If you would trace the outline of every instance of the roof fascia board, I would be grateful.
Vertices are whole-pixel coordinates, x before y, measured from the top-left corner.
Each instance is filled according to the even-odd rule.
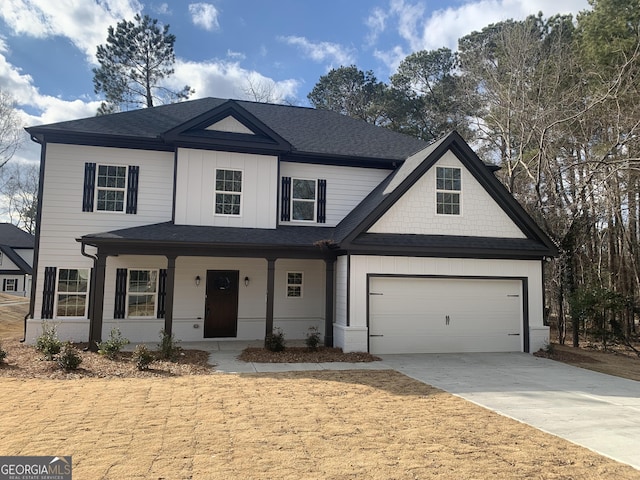
[[[503,249],[463,248],[455,249],[448,247],[438,247],[388,246],[354,245],[350,245],[342,249],[349,255],[404,256],[402,257],[428,257],[451,258],[489,259],[541,260],[549,255],[541,252],[532,252],[524,250],[512,249]]]
[[[341,156],[335,155],[305,154],[304,152],[296,151],[282,155],[281,161],[285,162],[300,163],[324,165],[358,167],[373,168],[389,170],[393,169],[402,163],[402,160],[392,159],[379,159],[368,157]]]
[[[136,137],[136,138],[111,135],[101,135],[78,133],[72,133],[56,131],[48,131],[31,135],[38,139],[39,144],[50,143],[72,145],[121,148],[142,150],[163,151],[173,151],[175,146],[165,143],[160,139],[155,139]]]

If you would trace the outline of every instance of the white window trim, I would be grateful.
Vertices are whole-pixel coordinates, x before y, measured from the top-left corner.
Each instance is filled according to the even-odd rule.
[[[244,170],[235,168],[216,167],[214,173],[214,187],[213,210],[214,216],[221,217],[239,218],[243,216],[243,207],[244,203],[243,199],[245,176]],[[218,191],[216,187],[216,180],[218,171],[234,171],[240,172],[242,177],[241,184],[241,192]],[[217,194],[225,194],[238,195],[240,198],[240,206],[238,214],[232,214],[216,213],[216,198]]]
[[[17,290],[18,283],[18,279],[14,278],[7,278],[5,284],[5,292],[16,292]],[[12,289],[9,289],[9,285],[10,281],[13,287]]]
[[[94,205],[94,212],[112,214],[125,214],[127,207],[127,195],[129,179],[129,170],[127,165],[103,163],[96,163],[95,180]],[[108,187],[99,187],[98,182],[99,170],[101,166],[112,167],[121,167],[125,168],[125,184],[124,188]],[[98,196],[100,190],[105,191],[123,191],[124,195],[123,208],[122,210],[102,210],[98,209]]]
[[[295,177],[291,177],[290,209],[290,221],[298,223],[317,223],[317,212],[318,208],[317,204],[318,200],[318,179],[308,178]],[[301,199],[294,199],[294,189],[293,185],[296,180],[305,181],[313,181],[315,184],[314,192],[313,209],[313,219],[311,220],[294,219],[294,201],[301,202],[311,203],[313,200]]]
[[[4,256],[3,252],[0,252],[0,266],[1,266],[3,262],[3,258]]]
[[[159,291],[159,279],[160,281],[159,269],[155,268],[150,268],[141,267],[137,268],[128,268],[127,271],[126,296],[125,309],[125,318],[130,319],[157,319],[157,311]],[[154,306],[152,315],[144,316],[129,316],[129,301],[130,295],[137,296],[148,295],[150,292],[136,292],[130,293],[129,289],[130,283],[130,277],[131,271],[141,271],[156,272],[156,282],[154,296]]]
[[[304,297],[304,271],[287,271],[285,279],[286,280],[285,293],[285,297],[289,299],[300,299]],[[289,274],[300,274],[301,278],[301,284],[289,284]],[[300,287],[300,296],[289,296],[289,286],[293,286]]]
[[[53,313],[53,319],[60,319],[69,320],[76,319],[83,319],[88,317],[89,298],[89,294],[91,287],[91,269],[84,267],[60,267],[56,269],[55,291]],[[84,292],[85,298],[85,310],[83,316],[60,316],[57,314],[58,310],[59,290],[59,278],[61,270],[87,270],[87,291]],[[80,294],[83,292],[70,292],[76,294]]]
[[[435,215],[441,217],[445,217],[449,218],[453,217],[457,218],[463,216],[463,168],[456,166],[440,165],[436,165],[435,175],[434,182],[436,188],[435,189],[434,199]],[[437,168],[456,169],[460,171],[460,190],[455,190],[437,189],[437,182],[438,178],[437,173]],[[458,214],[454,214],[438,213],[438,193],[450,193],[459,194],[459,210],[460,210]]]

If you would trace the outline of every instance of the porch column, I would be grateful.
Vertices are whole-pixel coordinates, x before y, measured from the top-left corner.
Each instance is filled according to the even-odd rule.
[[[274,297],[275,279],[275,266],[276,258],[267,258],[267,281],[266,304],[265,340],[265,346],[267,336],[273,332]]]
[[[106,266],[107,256],[103,254],[98,253],[94,262],[94,272],[93,279],[94,283],[91,286],[92,293],[90,303],[91,305],[89,317],[89,350],[94,352],[98,350],[97,343],[101,342],[102,327],[103,323],[104,298]]]
[[[174,301],[175,277],[175,270],[176,256],[167,256],[168,261],[167,268],[166,288],[165,303],[165,314],[164,331],[167,335],[172,336],[173,305]]]
[[[334,285],[335,259],[331,258],[332,259],[325,259],[325,325],[324,329],[325,333],[324,340],[324,345],[327,347],[333,347],[333,332],[334,310]]]

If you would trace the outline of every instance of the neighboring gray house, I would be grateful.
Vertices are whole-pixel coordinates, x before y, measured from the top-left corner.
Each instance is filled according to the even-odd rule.
[[[32,268],[34,253],[35,237],[12,224],[8,223],[0,223],[0,287],[2,292],[22,296],[29,296],[31,287]]]
[[[555,246],[494,176],[495,167],[485,165],[455,131],[431,144],[325,110],[249,102],[207,98],[170,105],[29,128],[29,135],[42,145],[35,284],[25,338],[32,343],[40,331],[42,319],[55,322],[62,337],[94,343],[116,326],[133,342],[156,341],[161,328],[182,340],[260,339],[274,327],[281,327],[288,339],[303,338],[310,327],[319,327],[327,345],[376,353],[487,351],[535,351],[548,341],[548,328],[543,325],[543,267],[545,259],[556,254]]]

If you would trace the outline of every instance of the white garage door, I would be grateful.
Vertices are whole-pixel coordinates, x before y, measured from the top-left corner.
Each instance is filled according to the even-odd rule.
[[[499,352],[522,351],[522,282],[518,280],[487,279],[396,277],[371,277],[369,287],[369,340],[370,352],[382,354],[397,353]]]

